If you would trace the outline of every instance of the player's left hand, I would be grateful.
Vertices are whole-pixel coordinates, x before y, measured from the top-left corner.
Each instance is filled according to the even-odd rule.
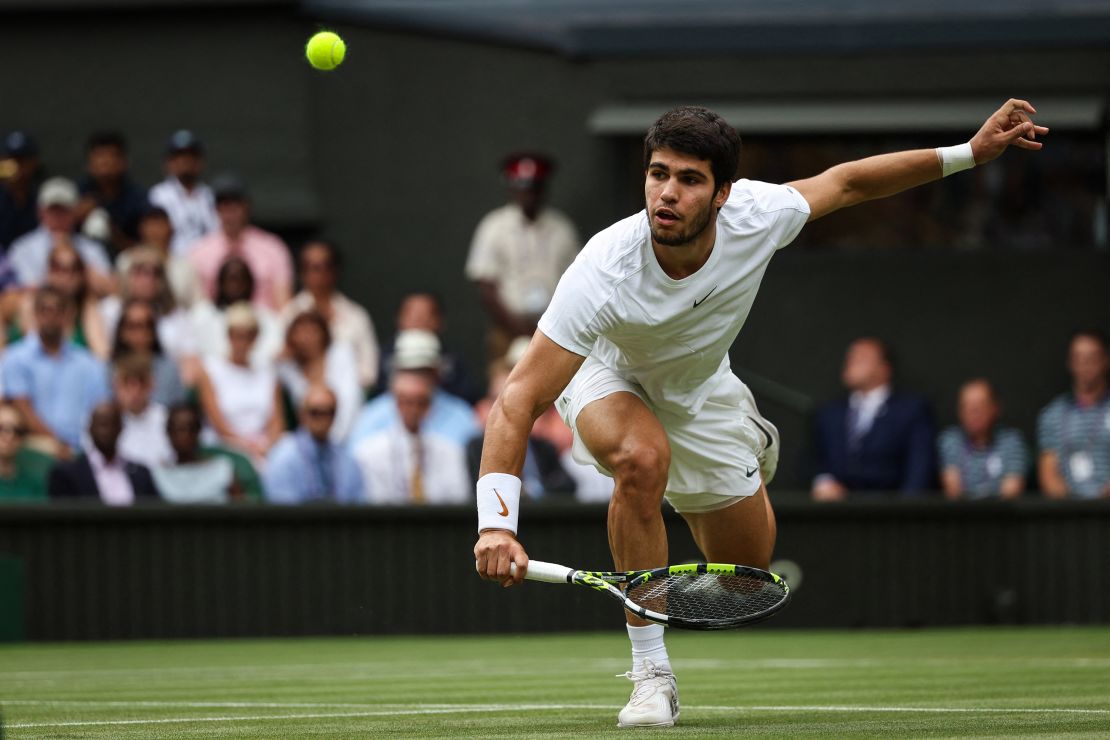
[[[1027,101],[1016,99],[1010,99],[988,119],[970,141],[976,165],[984,164],[996,158],[1010,145],[1029,150],[1039,150],[1044,145],[1035,139],[1039,135],[1043,136],[1049,132],[1048,127],[1035,125],[1029,115],[1036,113],[1036,109]]]

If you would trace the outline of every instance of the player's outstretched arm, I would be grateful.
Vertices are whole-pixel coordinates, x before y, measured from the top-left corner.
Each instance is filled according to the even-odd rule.
[[[491,409],[487,420],[477,492],[479,517],[479,538],[473,550],[478,572],[483,578],[500,581],[505,586],[520,582],[526,573],[528,558],[516,535],[520,493],[520,477],[526,453],[528,438],[536,419],[550,406],[571,380],[585,358],[561,347],[538,330],[524,355],[513,369],[503,390]],[[512,562],[517,566],[515,577],[509,573]]]
[[[870,200],[886,197],[935,180],[952,173],[992,161],[1010,145],[1029,150],[1038,150],[1043,146],[1035,137],[1048,134],[1048,128],[1034,124],[1029,116],[1037,111],[1028,101],[1011,99],[990,117],[970,141],[959,146],[906,151],[880,155],[837,165],[814,177],[790,183],[810,204],[810,221],[840,209]]]

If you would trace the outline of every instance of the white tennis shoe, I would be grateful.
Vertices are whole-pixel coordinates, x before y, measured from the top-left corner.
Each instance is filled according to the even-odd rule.
[[[645,659],[643,669],[636,672],[631,671],[617,675],[633,681],[635,685],[629,701],[618,715],[618,727],[673,726],[678,719],[680,711],[676,680],[673,672],[657,667],[651,660]]]

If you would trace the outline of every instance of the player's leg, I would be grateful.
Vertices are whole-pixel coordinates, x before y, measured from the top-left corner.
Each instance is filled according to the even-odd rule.
[[[667,482],[670,459],[670,449],[664,427],[638,396],[627,392],[617,392],[591,402],[580,411],[576,420],[576,432],[593,457],[614,476],[615,485],[608,511],[608,531],[610,547],[617,570],[631,570],[661,567],[667,565],[668,547],[661,506]],[[647,622],[629,614],[628,624],[644,626]]]
[[[666,565],[668,549],[661,505],[668,478],[670,451],[667,435],[660,422],[639,397],[629,392],[616,392],[591,402],[580,411],[575,422],[576,432],[592,456],[614,476],[615,486],[608,513],[608,527],[610,547],[617,570],[649,569]],[[626,613],[628,634],[632,643],[633,669],[625,675],[636,684],[630,700],[618,717],[618,725],[624,727],[673,725],[679,714],[678,691],[664,643],[664,626],[646,622]]]
[[[761,485],[754,495],[738,499],[736,503],[710,511],[695,513],[687,512],[681,513],[689,526],[697,545],[708,561],[748,565],[764,569],[769,568],[777,531],[774,513],[765,486]]]

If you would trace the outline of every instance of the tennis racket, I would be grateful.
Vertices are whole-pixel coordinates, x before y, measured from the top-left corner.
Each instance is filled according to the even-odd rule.
[[[790,591],[785,581],[773,573],[741,565],[706,563],[675,565],[656,569],[621,572],[597,572],[577,570],[558,564],[532,560],[528,564],[526,580],[585,586],[608,595],[622,603],[626,610],[644,619],[674,627],[698,630],[715,630],[735,628],[764,620],[781,610],[790,600]]]

